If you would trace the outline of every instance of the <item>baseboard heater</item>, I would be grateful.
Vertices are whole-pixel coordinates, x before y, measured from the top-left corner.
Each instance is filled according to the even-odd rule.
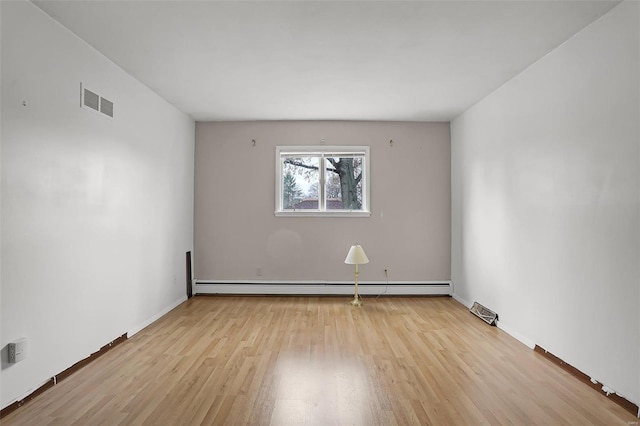
[[[344,281],[269,281],[264,280],[248,281],[235,281],[193,280],[193,294],[244,294],[267,295],[349,295],[354,293],[354,282]],[[387,283],[383,281],[371,281],[369,282],[359,282],[359,293],[364,296],[391,295],[452,295],[451,281],[396,281]]]

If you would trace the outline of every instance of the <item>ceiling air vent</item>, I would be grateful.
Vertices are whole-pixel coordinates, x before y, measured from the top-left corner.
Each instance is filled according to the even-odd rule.
[[[99,112],[113,119],[114,113],[114,103],[94,92],[84,87],[81,82],[81,107],[84,108]]]

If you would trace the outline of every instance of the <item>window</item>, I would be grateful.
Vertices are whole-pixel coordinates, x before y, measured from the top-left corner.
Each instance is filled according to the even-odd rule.
[[[276,216],[369,216],[369,147],[357,146],[311,146],[299,147],[277,146],[276,151]]]

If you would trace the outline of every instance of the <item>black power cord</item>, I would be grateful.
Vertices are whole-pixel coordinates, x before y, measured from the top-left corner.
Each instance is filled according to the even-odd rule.
[[[387,293],[388,289],[389,282],[389,278],[388,269],[384,269],[386,280],[385,290],[381,293],[376,296],[376,300],[382,295]]]

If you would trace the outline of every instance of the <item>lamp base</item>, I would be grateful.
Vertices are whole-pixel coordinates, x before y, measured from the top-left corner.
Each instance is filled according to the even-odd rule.
[[[355,306],[361,306],[362,304],[362,299],[356,296],[353,300],[349,302],[350,305]]]

